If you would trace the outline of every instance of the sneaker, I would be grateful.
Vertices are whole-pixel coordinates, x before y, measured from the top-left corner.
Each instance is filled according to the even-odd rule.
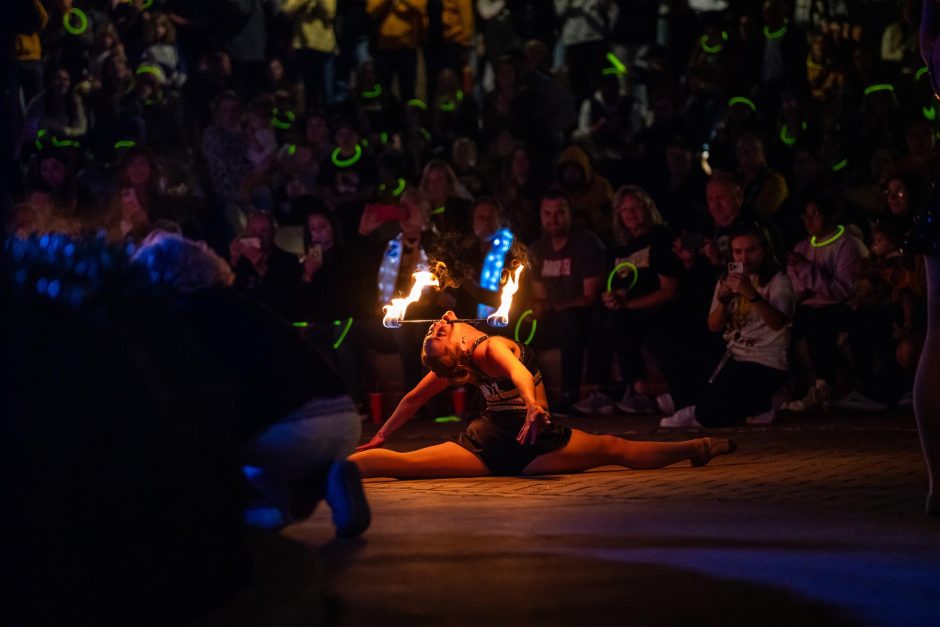
[[[660,413],[667,416],[674,414],[676,410],[674,401],[670,393],[666,393],[656,397],[656,403]]]
[[[856,391],[852,391],[840,399],[827,402],[827,408],[839,411],[859,413],[879,413],[887,411],[889,408],[888,404],[878,402],[868,398],[860,392]]]
[[[588,396],[577,403],[573,404],[573,408],[577,413],[585,415],[603,415],[605,416],[613,414],[613,403],[607,395],[601,392],[591,392]]]
[[[656,400],[652,397],[637,393],[631,386],[627,388],[621,401],[616,404],[618,410],[624,413],[631,414],[654,414],[659,412]]]
[[[702,425],[695,419],[695,406],[693,405],[679,410],[671,416],[667,416],[662,418],[659,423],[660,427],[676,428],[687,427],[701,427]]]
[[[359,471],[356,464],[347,460],[333,462],[330,468],[327,481],[326,499],[332,511],[332,515],[337,537],[344,538],[356,537],[364,532],[368,528],[371,521],[371,512],[365,496]]]
[[[750,425],[760,425],[772,423],[776,418],[780,410],[785,407],[786,389],[782,388],[772,397],[770,409],[766,412],[753,416],[746,417],[746,423]]]
[[[783,408],[790,411],[799,412],[811,411],[822,408],[825,403],[829,400],[829,385],[823,380],[819,379],[807,392],[803,398],[786,403]]]

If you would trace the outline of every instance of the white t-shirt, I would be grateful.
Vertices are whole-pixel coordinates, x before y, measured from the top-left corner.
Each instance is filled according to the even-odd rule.
[[[727,343],[728,350],[736,361],[756,363],[780,370],[788,370],[788,352],[791,335],[791,323],[776,331],[768,327],[756,310],[754,305],[742,297],[735,296],[726,306],[720,303],[717,296],[719,289],[725,280],[723,277],[716,285],[710,311],[714,311],[716,307],[725,307],[728,320],[723,336]],[[795,309],[795,296],[790,279],[786,273],[777,273],[765,286],[755,288],[764,300],[791,320]]]

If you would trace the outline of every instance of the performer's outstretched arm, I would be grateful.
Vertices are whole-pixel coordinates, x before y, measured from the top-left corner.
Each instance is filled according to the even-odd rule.
[[[388,437],[413,417],[416,412],[431,398],[448,388],[450,384],[447,380],[439,377],[430,371],[415,387],[404,396],[390,417],[370,441],[370,442],[357,448],[356,451],[366,450],[377,447],[382,445]]]

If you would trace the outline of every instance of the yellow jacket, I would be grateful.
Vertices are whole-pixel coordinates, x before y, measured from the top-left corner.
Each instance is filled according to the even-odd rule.
[[[20,34],[16,36],[16,46],[15,50],[16,58],[20,61],[36,61],[40,60],[42,56],[41,43],[38,33],[26,34],[28,35]]]
[[[338,48],[333,24],[336,13],[336,0],[286,0],[281,10],[293,19],[293,32],[292,45],[294,49],[310,49],[325,52],[334,52]]]
[[[367,13],[372,20],[378,23],[378,34],[375,44],[378,49],[405,49],[416,48],[425,39],[428,21],[427,10],[427,0],[367,0],[366,7]]]
[[[470,46],[474,28],[474,18],[471,0],[443,0],[442,9],[443,39],[465,46]]]

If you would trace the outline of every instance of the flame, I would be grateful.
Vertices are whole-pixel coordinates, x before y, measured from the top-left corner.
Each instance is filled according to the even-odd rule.
[[[509,313],[512,303],[514,294],[518,291],[519,285],[519,279],[525,266],[520,263],[511,274],[509,274],[501,292],[501,302],[499,307],[494,313],[487,317],[487,325],[494,327],[506,327],[509,323]]]
[[[383,325],[388,328],[400,328],[407,309],[407,307],[411,304],[419,300],[425,287],[439,286],[439,281],[437,276],[432,272],[425,270],[420,270],[413,273],[413,284],[409,295],[405,298],[393,298],[390,304],[383,307],[385,314],[383,321]]]

